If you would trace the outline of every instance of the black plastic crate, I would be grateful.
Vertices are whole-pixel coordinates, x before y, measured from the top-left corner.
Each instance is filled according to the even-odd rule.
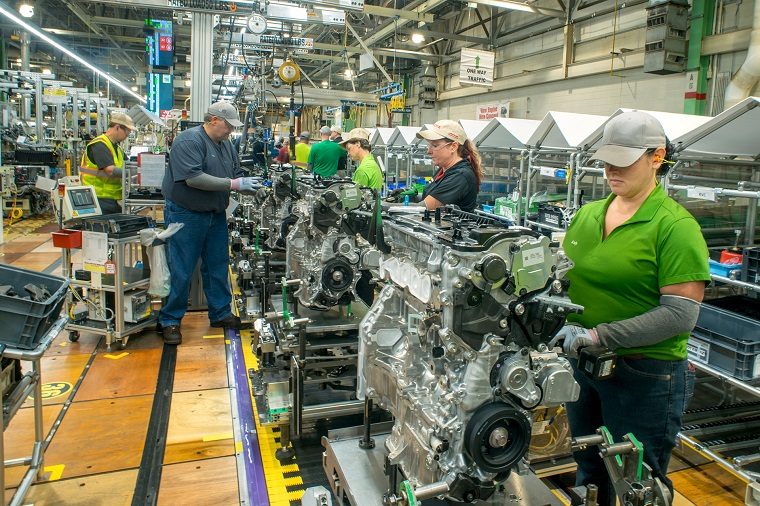
[[[760,301],[744,296],[732,296],[706,301],[702,303],[697,324],[693,332],[693,338],[689,340],[688,347],[689,358],[709,365],[721,370],[738,379],[749,380],[760,377]]]
[[[751,283],[760,284],[760,248],[756,247],[744,248],[743,253],[741,279],[743,281]]]
[[[0,285],[11,285],[16,293],[24,295],[27,293],[23,287],[28,284],[40,285],[45,287],[51,295],[46,301],[39,302],[23,298],[0,294],[0,342],[10,347],[25,349],[34,349],[39,343],[59,316],[68,286],[68,281],[60,277],[42,274],[36,272],[0,264]]]
[[[538,222],[541,224],[547,225],[559,228],[564,228],[567,226],[566,222],[564,208],[549,204],[539,203],[538,206]]]

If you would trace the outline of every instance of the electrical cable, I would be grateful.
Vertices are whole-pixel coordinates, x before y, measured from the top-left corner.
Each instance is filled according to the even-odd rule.
[[[232,31],[234,28],[234,17],[230,17],[230,28],[228,46],[226,52],[226,58],[225,60],[229,66],[230,63],[229,60],[232,40]],[[227,84],[224,73],[222,75],[222,84],[220,84],[215,101],[218,101],[221,94],[222,86],[223,84],[225,89],[225,93],[228,91]]]

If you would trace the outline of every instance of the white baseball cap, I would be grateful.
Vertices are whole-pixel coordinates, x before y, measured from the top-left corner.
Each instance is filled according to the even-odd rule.
[[[344,145],[349,142],[355,142],[363,139],[364,140],[369,141],[369,134],[366,129],[360,128],[354,128],[347,134],[347,138],[340,142],[341,145]]]
[[[449,120],[440,120],[434,124],[428,129],[417,133],[415,137],[427,140],[437,140],[446,138],[459,144],[462,145],[466,142],[468,138],[464,130],[457,121]]]
[[[639,111],[631,111],[619,115],[610,120],[606,125],[601,143],[591,160],[599,160],[616,167],[628,167],[637,161],[648,149],[666,146],[666,135],[660,122],[650,114]]]
[[[208,108],[207,113],[223,119],[234,127],[240,127],[244,125],[240,120],[239,110],[232,103],[225,101],[220,101],[213,104]]]

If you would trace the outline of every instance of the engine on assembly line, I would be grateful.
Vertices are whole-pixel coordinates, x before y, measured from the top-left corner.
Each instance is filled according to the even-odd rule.
[[[346,305],[355,299],[355,288],[368,247],[360,247],[358,232],[365,228],[368,218],[353,214],[357,210],[369,211],[374,200],[373,191],[358,186],[349,180],[341,181],[332,180],[324,181],[308,178],[301,178],[296,181],[297,189],[300,199],[292,201],[290,225],[286,240],[286,277],[291,280],[298,279],[300,283],[294,294],[302,305],[312,309],[325,310],[337,305]]]
[[[568,360],[546,346],[571,313],[583,310],[566,298],[566,285],[560,276],[569,266],[549,239],[521,228],[508,227],[496,219],[450,209],[417,215],[383,215],[383,249],[390,252],[381,261],[379,275],[386,283],[360,326],[358,396],[368,397],[395,417],[392,431],[385,443],[390,465],[397,465],[411,488],[425,487],[451,502],[469,502],[490,497],[527,452],[531,435],[531,409],[549,407],[576,400],[580,391]]]

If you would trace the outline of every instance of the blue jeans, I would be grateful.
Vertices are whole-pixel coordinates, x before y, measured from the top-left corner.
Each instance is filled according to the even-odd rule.
[[[166,225],[173,223],[184,223],[184,227],[167,241],[167,260],[171,276],[171,285],[170,292],[159,314],[159,321],[162,326],[179,325],[187,309],[190,281],[199,259],[201,259],[201,273],[204,292],[207,300],[209,320],[213,322],[222,320],[231,314],[231,293],[228,274],[229,270],[228,233],[225,212],[199,212],[191,211],[167,200],[164,209],[164,218]]]
[[[575,378],[582,388],[578,401],[567,405],[569,422],[573,437],[593,434],[602,425],[607,427],[616,442],[621,441],[623,434],[632,433],[644,446],[644,461],[652,468],[653,476],[658,478],[672,491],[672,483],[666,476],[669,461],[676,437],[681,427],[682,416],[693,391],[694,372],[688,369],[686,360],[676,361],[618,357],[614,378],[604,381],[594,381],[577,369],[577,360],[572,360]],[[578,468],[575,485],[586,485],[593,483],[599,487],[598,504],[605,506],[615,504],[615,493],[596,447],[574,453]]]

